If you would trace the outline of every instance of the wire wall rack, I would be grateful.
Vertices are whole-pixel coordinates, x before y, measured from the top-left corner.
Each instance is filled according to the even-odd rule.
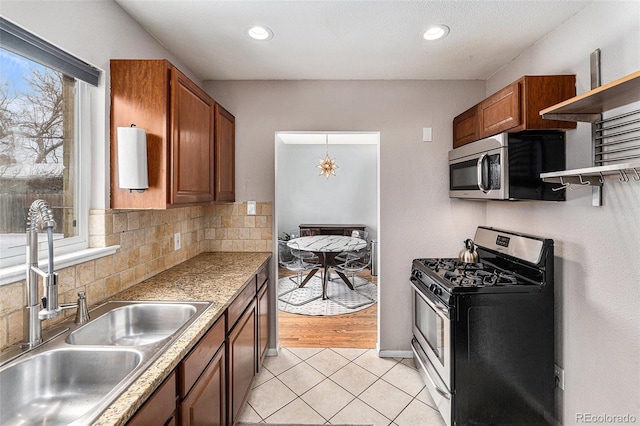
[[[563,102],[540,111],[540,115],[546,119],[582,122],[590,122],[592,126],[592,141],[593,163],[592,167],[545,173],[540,175],[543,180],[562,184],[556,190],[567,188],[573,185],[588,185],[594,187],[593,205],[602,206],[602,187],[607,179],[616,179],[621,182],[640,182],[640,70],[605,85],[600,85],[599,55],[601,51],[597,50],[591,55],[592,77],[592,90]],[[605,116],[613,109],[616,115]]]

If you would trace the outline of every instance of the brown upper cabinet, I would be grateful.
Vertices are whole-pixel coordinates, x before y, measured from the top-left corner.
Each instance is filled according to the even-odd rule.
[[[216,102],[215,107],[215,170],[216,174],[215,183],[215,201],[235,201],[235,117],[220,105]]]
[[[477,140],[479,139],[478,109],[478,105],[475,106],[455,117],[453,121],[453,144],[454,148]]]
[[[214,198],[214,100],[168,61],[164,60],[112,60],[110,65],[111,71],[111,207],[130,209],[164,209],[169,207],[211,202]],[[128,126],[132,124],[146,131],[149,188],[142,193],[118,188],[118,174],[117,127]]]
[[[545,129],[572,129],[576,127],[575,123],[556,120],[543,120],[539,114],[540,110],[575,96],[575,75],[553,75],[549,76],[525,76],[495,93],[453,119],[453,148],[458,147],[468,143],[506,131],[516,132],[524,130]]]

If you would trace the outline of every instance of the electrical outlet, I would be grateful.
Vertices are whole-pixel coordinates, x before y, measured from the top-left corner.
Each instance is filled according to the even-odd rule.
[[[564,373],[563,369],[559,367],[560,366],[554,364],[555,385],[555,386],[563,391],[565,386],[564,381]]]
[[[181,238],[180,233],[175,233],[174,236],[174,250],[179,250],[181,247]]]
[[[256,215],[256,201],[247,201],[247,215]]]

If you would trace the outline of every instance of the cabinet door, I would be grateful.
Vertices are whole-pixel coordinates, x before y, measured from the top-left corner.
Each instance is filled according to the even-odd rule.
[[[479,139],[479,127],[480,127],[478,119],[478,106],[476,105],[453,119],[453,147],[455,148]]]
[[[220,426],[224,425],[226,421],[225,376],[225,349],[223,345],[218,351],[211,362],[197,381],[181,405],[180,415],[181,419],[181,425],[186,426],[197,425]]]
[[[268,277],[258,294],[257,300],[258,316],[257,338],[258,340],[257,348],[258,352],[258,362],[256,367],[256,371],[259,371],[267,351],[269,339],[269,290],[268,292],[269,284],[269,280]]]
[[[171,110],[172,124],[172,133],[171,150],[172,154],[171,169],[171,182],[172,186],[170,204],[195,203],[212,201],[214,196],[214,120],[214,101],[201,89],[192,82],[176,68],[172,68],[171,72],[172,98]]]
[[[111,207],[115,209],[165,209],[168,201],[168,165],[169,161],[168,142],[170,135],[170,126],[168,122],[169,111],[170,63],[164,60],[110,60],[111,77],[110,81],[111,115],[110,151],[111,155]],[[149,188],[142,193],[119,188],[117,127],[128,127],[132,124],[146,131]]]
[[[175,424],[176,394],[176,374],[172,373],[127,423],[128,426],[146,426],[151,424],[162,425]]]
[[[228,385],[228,410],[229,424],[232,425],[236,422],[240,411],[248,395],[255,372],[256,360],[256,304],[255,299],[240,318],[229,334],[227,339]]]
[[[218,104],[216,102],[215,109],[215,200],[220,201],[235,201],[235,117]]]
[[[488,137],[505,131],[520,125],[522,121],[521,110],[521,84],[517,82],[492,95],[479,104],[480,137]]]

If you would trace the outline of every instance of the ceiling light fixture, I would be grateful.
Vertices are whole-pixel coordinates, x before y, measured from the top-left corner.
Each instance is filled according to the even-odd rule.
[[[450,30],[448,26],[441,24],[433,25],[428,28],[421,33],[421,37],[426,40],[431,41],[441,39],[447,36]]]
[[[247,32],[251,38],[262,41],[267,40],[273,38],[273,32],[268,28],[264,26],[260,25],[256,25],[249,28]]]
[[[331,175],[336,176],[335,170],[339,167],[335,163],[335,159],[331,159],[329,156],[328,147],[328,133],[326,136],[326,154],[324,159],[319,159],[319,163],[316,167],[320,169],[320,176],[324,176],[328,179]]]

